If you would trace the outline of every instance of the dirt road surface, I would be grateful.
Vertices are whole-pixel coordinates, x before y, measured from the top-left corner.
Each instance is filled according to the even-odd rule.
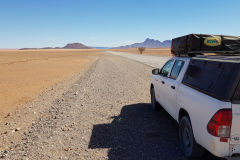
[[[5,136],[5,142],[9,142],[9,149],[2,150],[0,154],[1,159],[77,159],[90,160],[108,159],[113,160],[120,159],[134,159],[139,160],[143,159],[184,160],[179,147],[178,136],[178,125],[164,110],[156,113],[151,111],[149,91],[152,67],[115,55],[106,55],[101,57],[90,67],[88,71],[72,84],[69,89],[51,103],[44,105],[48,105],[39,118],[34,121],[31,126],[25,129],[19,141],[15,141],[8,138],[10,136]],[[8,132],[12,135],[16,134],[22,130],[10,128]],[[22,119],[27,118],[22,115]],[[5,133],[1,133],[2,138]]]
[[[166,56],[171,56],[171,48],[145,48],[144,53],[143,51],[143,55],[151,55]],[[109,49],[110,51],[123,52],[138,54],[140,54],[138,48],[127,48],[125,49]]]
[[[136,54],[124,52],[106,51],[109,53],[120,56],[136,61],[150,66],[156,68],[161,68],[166,62],[168,60],[172,57],[168,56],[161,56],[145,55]]]

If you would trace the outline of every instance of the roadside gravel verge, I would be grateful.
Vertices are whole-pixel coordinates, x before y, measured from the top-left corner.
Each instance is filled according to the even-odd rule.
[[[43,112],[41,117],[32,124],[28,131],[24,133],[21,141],[15,144],[13,148],[1,152],[2,158],[9,159],[89,159],[108,159],[112,160],[119,159],[147,159],[184,160],[179,148],[177,123],[164,111],[154,113],[151,111],[149,91],[152,67],[117,56],[111,55],[106,55],[97,60],[87,72],[80,79],[75,82],[69,90],[64,93],[51,104],[51,107]]]

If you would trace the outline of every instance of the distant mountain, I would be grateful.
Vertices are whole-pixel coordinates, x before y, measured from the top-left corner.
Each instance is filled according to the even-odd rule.
[[[62,48],[64,49],[91,49],[91,47],[86,46],[80,43],[71,43],[67,44],[67,45]]]
[[[21,48],[18,50],[33,50],[38,49],[40,48]]]
[[[112,49],[119,49],[136,48],[140,47],[151,48],[170,48],[171,46],[171,40],[166,40],[162,42],[161,41],[147,38],[144,42],[139,43],[135,43],[130,45],[121,46],[117,47],[113,47]],[[91,48],[100,49],[109,49],[112,47],[89,47],[81,43],[69,43],[63,47],[52,47],[34,48],[21,48],[20,50],[40,49],[93,49]]]
[[[19,50],[25,50],[40,49],[91,49],[93,48],[84,45],[80,43],[69,43],[63,47],[57,47],[53,48],[55,47],[50,47],[36,48],[22,48]]]
[[[144,42],[140,43],[136,43],[129,45],[122,46],[118,47],[114,47],[113,49],[120,49],[135,48],[141,47],[150,48],[170,48],[171,46],[171,40],[166,40],[162,42],[161,41],[147,38]]]

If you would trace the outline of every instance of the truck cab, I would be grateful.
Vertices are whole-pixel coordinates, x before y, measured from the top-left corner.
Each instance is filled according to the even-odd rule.
[[[179,86],[186,70],[189,62],[189,58],[187,57],[174,57],[167,61],[166,64],[159,70],[160,69],[155,70],[159,73],[153,75],[151,84],[154,86],[156,99],[172,117],[176,120],[177,120],[177,92],[179,88]]]

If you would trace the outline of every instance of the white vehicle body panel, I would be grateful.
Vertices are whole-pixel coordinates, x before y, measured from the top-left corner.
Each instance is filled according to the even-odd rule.
[[[229,149],[228,143],[223,143],[222,141],[220,145],[220,138],[210,135],[207,130],[207,125],[210,120],[218,110],[225,108],[231,108],[231,103],[227,102],[223,102],[204,94],[185,85],[181,84],[179,88],[178,97],[178,109],[185,109],[188,113],[189,114],[192,125],[194,135],[196,142],[217,156],[228,156],[229,152],[228,147]],[[216,148],[218,148],[217,152]]]
[[[231,102],[224,102],[209,96],[199,91],[185,85],[181,83],[190,61],[190,57],[173,57],[172,60],[183,60],[185,63],[177,79],[176,80],[158,75],[153,75],[151,84],[154,86],[155,91],[156,99],[171,116],[178,122],[179,120],[179,110],[183,109],[188,112],[191,122],[194,135],[196,142],[209,151],[213,154],[219,157],[226,157],[231,156],[236,153],[240,154],[240,104],[231,104]],[[233,116],[231,132],[231,138],[229,138],[228,142],[220,142],[220,138],[212,135],[208,133],[207,128],[208,123],[215,113],[221,109],[227,109],[232,107]],[[171,86],[175,86],[175,89],[172,89]],[[161,82],[164,81],[164,84]]]

